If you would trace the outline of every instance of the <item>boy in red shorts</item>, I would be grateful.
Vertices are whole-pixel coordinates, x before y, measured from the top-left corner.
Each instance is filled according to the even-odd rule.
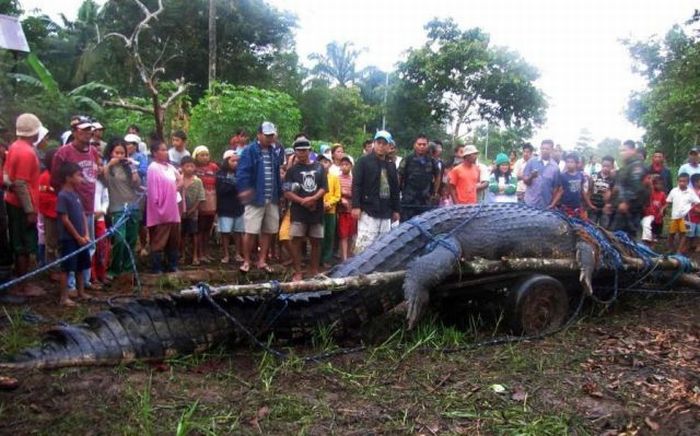
[[[341,258],[344,262],[352,251],[353,239],[357,232],[357,222],[351,213],[352,205],[352,175],[353,161],[351,157],[347,155],[341,158],[341,173],[339,177],[341,188],[341,200],[338,206],[338,234]]]

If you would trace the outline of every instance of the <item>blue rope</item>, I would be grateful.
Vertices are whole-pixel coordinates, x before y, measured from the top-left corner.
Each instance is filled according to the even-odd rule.
[[[13,279],[0,285],[0,291],[8,289],[31,278],[35,277],[52,268],[59,265],[64,261],[96,246],[97,243],[104,239],[112,236],[116,233],[117,229],[124,225],[135,209],[127,203],[124,209],[125,214],[105,232],[105,234],[99,237],[69,254],[53,261],[45,265],[22,276]],[[136,267],[135,262],[132,263],[138,285],[139,293],[141,289],[140,281]],[[144,193],[140,195],[133,204],[137,204]],[[133,254],[129,248],[130,256],[133,262]]]

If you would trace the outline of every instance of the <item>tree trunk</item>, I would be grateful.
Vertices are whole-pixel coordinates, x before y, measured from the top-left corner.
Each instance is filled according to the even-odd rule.
[[[216,28],[216,0],[209,0],[209,13],[208,30],[209,52],[208,84],[210,89],[216,78],[216,59],[217,51]]]

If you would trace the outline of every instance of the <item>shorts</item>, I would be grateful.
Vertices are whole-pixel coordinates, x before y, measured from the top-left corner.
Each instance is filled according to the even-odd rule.
[[[218,216],[218,229],[219,233],[226,234],[234,232],[239,233],[243,233],[245,229],[243,216],[235,217],[230,217]]]
[[[183,235],[194,235],[198,233],[198,218],[182,218],[181,227],[181,231]]]
[[[91,268],[91,262],[89,250],[84,250],[68,258],[61,262],[62,271],[67,272],[72,272],[76,273]],[[62,240],[59,242],[60,246],[60,253],[61,257],[65,257],[78,250],[81,246],[73,239],[68,240]]]
[[[357,231],[357,220],[353,217],[351,213],[347,212],[343,212],[338,214],[338,237],[341,239],[348,239],[356,235]]]
[[[310,224],[299,222],[291,222],[290,235],[294,238],[303,237],[307,237],[318,239],[323,239],[324,235],[324,227],[322,223]]]
[[[700,223],[686,223],[688,231],[685,237],[692,238],[700,237]]]
[[[37,225],[28,225],[27,216],[22,208],[6,203],[10,241],[14,255],[23,255],[36,254],[38,251],[38,244]]]
[[[372,244],[381,234],[388,233],[391,229],[391,219],[373,218],[366,213],[362,211],[358,224],[357,238],[355,246],[354,254],[359,254]]]
[[[261,234],[259,233],[273,234],[278,233],[280,224],[279,219],[279,205],[268,202],[264,206],[246,205],[244,215],[243,214],[245,225],[245,233],[252,234]]]
[[[687,229],[684,218],[680,218],[678,219],[672,219],[669,226],[669,234],[682,233],[687,233]]]
[[[287,241],[291,240],[290,227],[291,229],[291,213],[289,209],[288,209],[285,214],[280,225],[279,232],[279,241]]]
[[[215,220],[215,215],[203,215],[200,213],[197,221],[198,232],[202,234],[210,234]]]

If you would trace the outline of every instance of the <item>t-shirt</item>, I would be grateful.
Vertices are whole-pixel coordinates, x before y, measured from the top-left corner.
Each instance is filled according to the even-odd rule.
[[[560,186],[559,176],[560,172],[557,164],[554,160],[544,161],[538,158],[532,159],[528,161],[523,172],[523,177],[529,177],[533,171],[537,170],[538,174],[527,188],[524,197],[525,203],[530,206],[542,209],[547,208],[551,203],[554,190]]]
[[[644,216],[654,216],[654,222],[660,225],[663,221],[663,216],[660,212],[662,207],[666,204],[666,195],[664,191],[653,191],[650,196],[650,200],[644,211]]]
[[[300,197],[308,197],[317,193],[319,189],[328,190],[326,174],[321,165],[316,163],[302,164],[297,163],[292,168],[287,171],[285,178],[285,187],[292,190],[295,183],[300,186],[293,192]],[[322,222],[324,211],[323,196],[317,201],[315,209],[311,210],[295,202],[291,204],[291,218],[293,222],[299,222],[307,224],[317,224]]]
[[[194,210],[190,212],[194,205],[195,204],[200,204],[200,202],[205,201],[205,191],[203,183],[199,177],[193,176],[192,181],[185,181],[185,212],[182,217],[190,219],[198,217],[198,208],[194,208]]]
[[[513,168],[513,174],[520,179],[523,175],[523,171],[527,163],[531,159],[525,160],[521,158],[516,161],[516,162]],[[516,192],[523,193],[527,190],[527,186],[522,180],[518,180]]]
[[[179,168],[182,158],[186,156],[190,156],[190,152],[186,149],[181,152],[176,149],[175,147],[171,147],[168,151],[169,159],[170,163],[175,166]]]
[[[69,233],[63,224],[62,219],[62,215],[67,215],[69,220],[79,235],[86,235],[84,209],[79,195],[74,191],[61,190],[58,195],[56,210],[58,214],[58,225],[59,241],[66,241],[74,240],[73,236]]]
[[[685,173],[689,175],[689,177],[691,177],[695,174],[700,174],[700,164],[698,164],[694,166],[689,163],[685,163],[680,167],[678,171],[678,175]]]
[[[694,205],[690,210],[688,213],[688,218],[691,223],[696,224],[700,224],[700,204],[698,205]],[[700,190],[696,190],[697,195]],[[700,198],[700,195],[697,196]]]
[[[352,173],[346,175],[342,173],[339,177],[341,192],[341,200],[338,206],[338,212],[343,213],[350,212],[352,205]]]
[[[26,183],[34,210],[38,212],[40,164],[32,144],[21,139],[19,139],[10,145],[4,165],[4,173],[13,183],[20,180]],[[22,205],[17,195],[10,189],[5,192],[5,201],[14,206],[21,208]]]
[[[614,179],[611,175],[605,176],[600,172],[599,172],[591,176],[592,184],[592,191],[590,196],[591,202],[595,207],[601,208],[605,206],[605,202],[604,198],[605,194],[611,190],[614,186]]]
[[[109,168],[105,176],[105,180],[110,198],[108,212],[111,213],[123,212],[125,204],[129,203],[131,209],[138,209],[139,207],[136,201],[138,197],[137,188],[132,185],[132,171],[137,171],[129,165],[118,164]]]
[[[39,178],[39,183],[38,210],[43,216],[56,219],[56,208],[57,196],[55,191],[50,184],[50,173],[48,170],[44,170]]]
[[[207,215],[211,215],[215,214],[217,205],[216,200],[216,175],[219,169],[218,165],[210,161],[208,164],[203,166],[197,165],[195,172],[196,176],[200,179],[205,191],[205,202],[200,205],[200,212]]]
[[[672,204],[671,217],[673,219],[680,219],[686,216],[694,204],[700,203],[700,199],[696,193],[691,188],[687,188],[684,190],[680,190],[677,186],[671,190],[665,202]]]
[[[560,174],[560,185],[562,186],[563,192],[560,201],[561,205],[571,208],[576,209],[580,208],[582,203],[582,195],[584,178],[582,172],[577,171],[573,174],[566,172]]]
[[[449,173],[449,183],[454,186],[456,191],[456,204],[472,204],[477,203],[477,186],[480,181],[481,173],[479,166],[475,164],[468,166],[464,164],[460,164],[452,169]]]
[[[61,188],[62,183],[60,179],[60,168],[64,162],[72,162],[77,164],[82,169],[83,183],[76,188],[77,193],[85,210],[94,211],[94,206],[95,184],[97,180],[98,170],[98,163],[100,159],[99,153],[95,147],[90,146],[84,151],[79,151],[71,142],[59,148],[54,157],[51,170],[52,178],[52,186],[57,190]]]

